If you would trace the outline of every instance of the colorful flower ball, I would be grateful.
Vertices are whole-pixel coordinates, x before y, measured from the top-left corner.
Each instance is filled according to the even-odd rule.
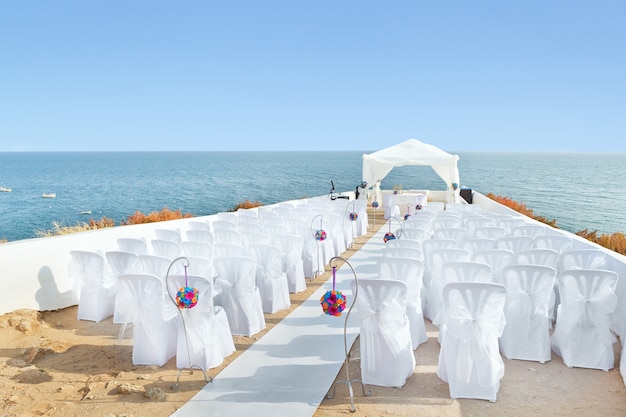
[[[389,232],[387,232],[384,236],[384,242],[386,243],[390,240],[395,240],[396,238],[396,237],[393,233]]]
[[[457,190],[458,188],[458,184],[456,183],[452,183],[452,188],[453,190]]]
[[[407,220],[410,216],[410,214],[408,213],[404,215],[404,220]]]
[[[317,230],[315,234],[315,239],[318,241],[322,241],[326,240],[327,237],[327,233],[323,230]]]
[[[418,203],[417,205],[416,203],[415,210],[420,210],[422,209],[422,205]]]
[[[180,309],[187,308],[192,308],[197,305],[198,300],[198,296],[199,292],[196,288],[188,287],[181,287],[177,293],[176,298],[176,303]]]
[[[379,203],[377,201],[373,201],[372,203],[372,207],[376,209],[377,208],[379,207]]]
[[[355,212],[351,212],[349,215],[350,220],[352,221],[356,221],[358,218],[358,214]]]
[[[320,302],[324,312],[329,315],[337,317],[341,315],[346,306],[346,297],[339,291],[333,290],[329,290],[321,297]]]

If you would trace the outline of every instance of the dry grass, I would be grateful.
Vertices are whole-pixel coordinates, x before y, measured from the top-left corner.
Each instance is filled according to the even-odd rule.
[[[614,251],[623,255],[626,255],[626,236],[622,233],[617,232],[612,234],[600,234],[596,231],[589,231],[587,228],[575,234],[606,248]],[[534,215],[533,210],[526,207],[525,203],[521,203],[513,200],[508,197],[498,196],[490,193],[485,196],[516,211],[557,229],[556,220],[549,220],[544,217]]]

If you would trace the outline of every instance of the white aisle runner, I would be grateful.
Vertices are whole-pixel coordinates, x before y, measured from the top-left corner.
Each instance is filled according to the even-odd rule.
[[[312,416],[333,384],[345,360],[343,333],[346,313],[340,317],[334,317],[324,314],[320,305],[320,297],[332,287],[332,276],[327,282],[258,341],[247,349],[188,402],[171,416],[177,417],[218,416],[235,417],[248,416],[289,417]],[[380,251],[384,246],[384,227],[348,259],[360,279],[370,277],[376,273],[376,258],[382,255]],[[336,289],[342,291],[347,297],[348,307],[353,303],[350,283],[355,279],[349,265],[344,265],[336,272]],[[348,320],[347,341],[349,350],[359,332],[353,320]],[[355,389],[355,396],[359,395],[361,389]]]

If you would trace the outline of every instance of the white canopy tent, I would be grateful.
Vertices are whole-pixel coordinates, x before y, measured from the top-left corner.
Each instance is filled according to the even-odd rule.
[[[363,180],[368,184],[368,188],[372,188],[377,197],[377,201],[381,201],[380,186],[382,179],[395,167],[411,165],[423,165],[430,166],[446,184],[446,197],[448,201],[459,201],[459,174],[457,163],[459,156],[450,154],[432,145],[423,143],[415,139],[410,139],[399,144],[368,154],[363,154]]]

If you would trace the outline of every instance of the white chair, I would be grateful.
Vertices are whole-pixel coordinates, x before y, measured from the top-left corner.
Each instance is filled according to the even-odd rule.
[[[508,236],[512,235],[512,230],[516,227],[524,225],[525,223],[524,219],[520,218],[512,217],[506,217],[497,219],[497,226],[503,228]]]
[[[500,340],[500,349],[503,355],[509,359],[516,359],[543,362],[551,360],[550,332],[551,324],[549,311],[553,304],[554,294],[553,290],[556,280],[556,269],[550,266],[514,264],[503,268],[501,277],[502,283],[506,288],[507,296],[504,310],[506,319],[506,324]]]
[[[606,260],[606,254],[603,250],[597,249],[571,249],[563,252],[559,255],[558,265],[559,271],[563,271],[571,269],[604,269]]]
[[[414,247],[396,246],[389,247],[385,246],[381,251],[383,257],[400,257],[411,258],[422,261],[423,259],[423,255],[422,250]]]
[[[410,239],[396,239],[388,241],[385,245],[385,248],[398,248],[396,247],[405,248],[411,248],[416,249],[422,252],[422,244],[418,241]]]
[[[180,244],[172,240],[154,239],[150,241],[154,255],[163,257],[167,258],[171,261],[181,256],[182,256],[182,249]]]
[[[429,238],[430,234],[428,230],[424,228],[420,227],[403,227],[401,235],[401,238],[405,240],[413,240],[418,242],[422,242],[428,238]]]
[[[203,258],[213,259],[214,255],[213,248],[212,244],[199,241],[183,241],[181,247],[182,245],[182,250],[185,256],[189,257],[190,256],[205,257]]]
[[[492,280],[495,282],[500,282],[502,268],[512,263],[514,259],[514,253],[508,249],[488,249],[478,251],[471,255],[471,259],[472,261],[485,263],[491,266],[492,270]]]
[[[241,244],[227,243],[218,243],[213,246],[214,259],[218,257],[239,256],[248,256],[249,252],[247,248],[243,247]]]
[[[498,340],[505,326],[504,308],[506,296],[506,289],[502,284],[473,282],[455,282],[446,285],[443,291],[446,315],[443,319],[441,343],[437,374],[443,381],[448,383],[451,398],[465,398],[484,399],[492,402],[496,401],[501,379],[504,374],[504,364],[499,351]]]
[[[105,257],[113,275],[118,283],[119,281],[119,275],[126,274],[137,273],[141,272],[141,267],[139,263],[139,255],[132,252],[118,251],[109,251],[105,253]],[[113,323],[121,323],[126,322],[124,318],[120,316],[120,311],[117,305],[119,300],[115,296],[113,319]]]
[[[175,242],[179,244],[179,246],[182,242],[180,231],[172,229],[155,229],[156,238],[162,240],[167,240]]]
[[[70,271],[70,276],[74,281],[78,297],[78,309],[77,316],[78,320],[85,320],[99,322],[113,315],[115,303],[115,297],[117,290],[116,281],[105,273],[105,260],[103,256],[95,252],[74,250],[70,252],[72,259],[69,269]]]
[[[283,261],[283,270],[287,276],[290,293],[298,293],[306,289],[306,280],[304,271],[303,256],[304,239],[300,236],[296,235],[279,235],[274,238],[275,244],[279,247],[282,253]]]
[[[442,228],[434,229],[433,236],[434,239],[451,239],[457,242],[457,246],[460,246],[462,242],[466,237],[466,233],[465,229],[458,227],[452,227],[448,228]]]
[[[269,234],[262,232],[258,232],[246,231],[240,233],[241,237],[241,242],[242,246],[247,247],[256,244],[271,244],[272,238]]]
[[[545,235],[536,236],[534,239],[534,247],[540,249],[552,249],[556,250],[559,254],[567,250],[571,249],[573,243],[573,239],[569,237],[564,235],[560,235],[544,234]]]
[[[220,365],[226,357],[236,351],[225,310],[220,306],[215,306],[213,302],[213,286],[211,281],[201,276],[187,274],[189,275],[169,275],[167,284],[170,297],[174,300],[178,291],[181,287],[188,286],[198,290],[198,298],[197,303],[194,307],[186,309],[180,309],[180,318],[177,331],[176,365],[178,369],[199,367],[204,370],[214,368]],[[190,260],[189,268],[195,263]]]
[[[176,355],[177,336],[176,308],[166,294],[164,283],[158,276],[143,274],[124,274],[119,277],[120,285],[119,294],[123,315],[126,319],[120,334],[122,334],[126,325],[132,323],[133,329],[133,340],[132,361],[133,365],[151,365],[162,366]]]
[[[238,231],[229,229],[216,229],[213,234],[214,236],[214,245],[225,243],[229,244],[233,244],[242,245],[242,241],[240,233]]]
[[[139,255],[139,262],[141,269],[141,273],[148,274],[156,276],[164,282],[167,272],[170,267],[172,260],[168,258],[160,256],[152,255]],[[174,264],[172,272],[181,272],[176,268],[178,268],[178,264]]]
[[[611,322],[610,318],[617,305],[617,297],[615,293],[618,277],[616,272],[607,270],[591,269],[572,269],[559,272],[557,279],[561,302],[558,307],[557,318],[551,344],[554,352],[561,357],[566,366],[608,370],[613,368],[615,359],[613,345],[616,341],[610,327]]]
[[[230,257],[215,257],[214,262],[216,277],[215,282],[220,294],[216,299],[216,304],[222,306],[227,314],[232,335],[251,336],[265,329],[266,325],[263,313],[260,293],[256,285],[256,262],[252,257],[232,256]]]
[[[478,238],[487,238],[494,239],[506,236],[506,231],[504,228],[495,226],[487,226],[485,227],[477,227],[474,231],[473,237]]]
[[[416,364],[412,345],[408,319],[406,315],[407,287],[403,282],[395,280],[373,279],[360,279],[358,283],[358,293],[354,310],[359,320],[360,326],[361,379],[363,384],[391,387],[401,387],[406,383],[406,379],[412,375]],[[353,294],[357,291],[355,279],[351,284]]]
[[[131,252],[136,253],[134,254],[140,255],[149,254],[149,248],[146,241],[144,239],[136,238],[118,238],[117,240],[118,246],[120,251]]]
[[[439,327],[442,325],[442,321],[445,316],[445,306],[443,302],[443,289],[446,284],[453,282],[492,282],[492,274],[491,267],[485,263],[475,262],[467,260],[468,261],[453,261],[443,263],[441,267],[441,276],[439,280],[436,280],[431,283],[431,291],[434,297],[439,297],[440,308],[435,314],[432,320],[433,324]],[[438,338],[441,339],[441,331]]]
[[[524,264],[548,266],[556,270],[559,256],[559,254],[556,250],[552,249],[528,249],[517,253],[514,257],[513,263],[518,264]]]
[[[256,244],[249,247],[250,255],[256,262],[257,267],[256,272],[256,285],[259,289],[261,296],[263,312],[271,314],[275,313],[281,310],[288,309],[291,305],[289,295],[289,287],[287,277],[285,273],[282,269],[282,261],[280,249],[276,246],[264,244]]]
[[[530,249],[532,248],[534,242],[532,237],[528,236],[505,236],[496,239],[496,248],[501,249],[508,249],[515,253]]]
[[[227,230],[236,232],[239,230],[236,221],[236,217],[237,216],[233,215],[234,217],[230,220],[220,220],[222,219],[215,220],[211,223],[214,233],[218,231],[219,230]],[[219,213],[222,214],[224,213]]]
[[[530,224],[526,224],[522,225],[516,226],[511,229],[511,236],[529,236],[533,238],[545,234],[547,230],[547,226],[538,225]]]
[[[478,251],[483,250],[495,249],[496,244],[495,239],[487,238],[468,238],[470,239],[465,239],[462,243],[461,247],[467,250],[472,254]]]
[[[187,256],[188,263],[187,272],[192,275],[204,278],[209,281],[213,284],[214,282],[215,274],[213,262],[211,259],[200,256]],[[212,291],[214,296],[215,291]]]
[[[440,215],[433,221],[432,225],[433,233],[440,229],[461,228],[461,221],[459,217],[455,216],[446,216]]]
[[[468,237],[477,237],[475,233],[476,233],[476,229],[480,228],[491,227],[496,227],[497,225],[495,220],[487,217],[479,216],[474,216],[466,219],[464,226],[466,230]]]
[[[187,224],[190,230],[201,230],[210,232],[212,231],[211,227],[209,223],[205,221],[195,220],[188,220]]]
[[[202,242],[208,244],[213,244],[214,240],[213,233],[209,230],[195,229],[191,229],[187,231],[186,230],[186,234],[188,241]]]
[[[425,278],[428,277],[428,282],[424,281],[426,293],[426,317],[432,322],[438,315],[438,313],[442,306],[442,302],[441,291],[443,287],[442,282],[442,266],[447,263],[461,261],[469,261],[470,255],[467,250],[459,248],[444,248],[431,250],[429,257],[426,262],[426,267],[430,274],[425,274]]]
[[[421,292],[423,285],[424,266],[422,262],[413,258],[391,257],[384,257],[377,260],[377,270],[379,278],[390,280],[398,280],[404,282],[407,287],[407,295],[406,312],[409,322],[412,343],[414,350],[421,344],[427,341],[428,338],[426,333],[422,308]]]

